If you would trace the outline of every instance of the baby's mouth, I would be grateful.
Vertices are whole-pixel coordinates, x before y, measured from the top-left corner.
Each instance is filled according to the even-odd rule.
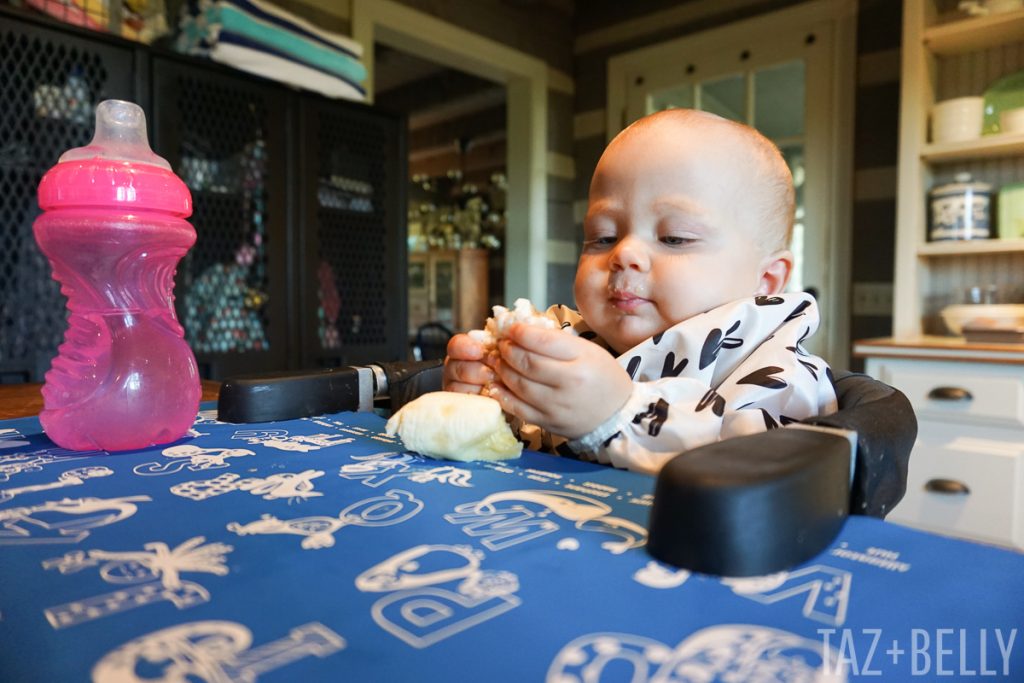
[[[621,311],[628,312],[632,312],[651,302],[650,300],[645,298],[634,292],[627,290],[612,290],[609,296],[609,300],[612,306]]]

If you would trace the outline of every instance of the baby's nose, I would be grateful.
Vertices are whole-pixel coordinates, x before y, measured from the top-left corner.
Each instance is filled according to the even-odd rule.
[[[631,236],[626,236],[617,242],[611,256],[612,267],[625,270],[632,269],[644,271],[650,267],[650,256],[647,247],[639,240]]]

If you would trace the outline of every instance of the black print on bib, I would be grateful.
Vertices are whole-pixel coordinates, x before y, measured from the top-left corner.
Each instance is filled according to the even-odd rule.
[[[736,321],[725,333],[724,338],[721,330],[717,328],[712,329],[705,341],[702,349],[700,358],[699,369],[703,370],[716,360],[722,348],[729,349],[737,348],[743,344],[743,339],[727,336],[739,328],[741,321]]]
[[[663,399],[658,399],[657,403],[650,403],[647,412],[636,414],[633,419],[633,424],[640,424],[644,419],[651,418],[648,427],[648,432],[650,436],[657,437],[660,432],[662,426],[668,418],[669,403]]]
[[[804,312],[811,304],[810,300],[806,300],[801,302],[785,320],[784,322],[788,322],[804,314]]]
[[[719,417],[723,417],[726,403],[724,398],[713,389],[709,389],[696,406],[695,412],[701,412],[710,406],[714,414]]]
[[[754,371],[743,378],[737,381],[737,384],[748,384],[755,385],[774,390],[783,389],[789,385],[786,381],[778,377],[773,376],[774,373],[782,372],[783,368],[775,366],[768,366]]]
[[[775,429],[779,427],[779,425],[773,417],[764,408],[760,408],[765,425],[767,430],[771,430]]]
[[[670,352],[665,356],[663,367],[661,374],[661,378],[670,377],[677,377],[688,364],[688,358],[683,358],[678,365],[675,365],[675,352]]]
[[[627,365],[626,370],[632,380],[635,378],[636,371],[637,371],[641,363],[642,359],[640,356],[635,356],[630,359]]]
[[[785,302],[783,298],[775,296],[766,296],[762,295],[754,297],[755,304],[759,306],[775,305],[779,305]]]
[[[652,345],[658,345],[658,344],[661,340],[663,338],[664,332],[660,332],[658,333],[652,337]]]
[[[562,457],[579,460],[580,456],[568,445],[568,442],[562,442],[555,447],[555,452]]]
[[[806,328],[804,332],[797,341],[794,346],[788,346],[785,348],[798,356],[797,360],[812,376],[816,381],[818,378],[818,367],[813,363],[809,361],[803,360],[800,356],[808,357],[809,355],[802,347],[802,343],[810,335],[810,328]]]

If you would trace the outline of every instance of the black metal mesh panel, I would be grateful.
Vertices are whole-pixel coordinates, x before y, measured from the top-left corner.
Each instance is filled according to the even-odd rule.
[[[182,320],[187,340],[196,354],[264,351],[270,349],[269,314],[268,248],[284,248],[269,244],[267,227],[267,106],[262,97],[246,89],[182,76],[176,87],[181,138],[177,171],[192,191],[194,206],[192,221],[198,232],[198,241],[180,266]]]
[[[395,202],[389,191],[393,184],[389,174],[396,171],[387,151],[393,147],[394,134],[388,121],[320,109],[318,127],[317,224],[319,251],[316,277],[318,302],[317,322],[320,348],[325,351],[372,346],[381,347],[389,342],[390,299],[405,293],[395,292],[395,283],[387,280],[394,273],[389,267],[389,254],[394,254],[396,244],[390,243],[385,218],[389,202]]]
[[[0,136],[0,381],[41,381],[66,328],[65,301],[51,275],[49,265],[37,246],[32,235],[32,224],[39,212],[35,191],[42,176],[65,150],[87,144],[92,138],[95,105],[105,98],[130,96],[131,52],[5,19],[0,30]]]

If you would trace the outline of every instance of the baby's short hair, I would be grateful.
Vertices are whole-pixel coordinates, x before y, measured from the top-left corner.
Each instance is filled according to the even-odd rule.
[[[795,191],[791,171],[777,146],[753,127],[727,119],[711,113],[692,109],[669,109],[643,117],[624,129],[616,138],[628,139],[632,134],[661,123],[672,122],[680,125],[713,127],[733,135],[748,148],[753,162],[759,195],[761,224],[757,239],[767,254],[788,248],[792,234],[795,215]]]

